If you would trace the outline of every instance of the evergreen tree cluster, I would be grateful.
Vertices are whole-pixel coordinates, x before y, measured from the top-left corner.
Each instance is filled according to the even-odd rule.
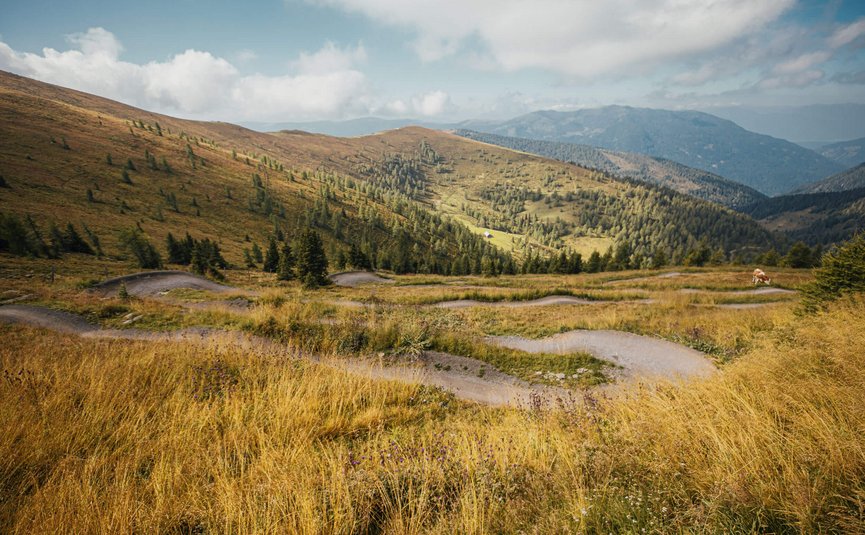
[[[53,223],[49,227],[47,242],[39,227],[29,214],[25,216],[23,220],[13,214],[6,214],[0,213],[0,252],[7,252],[15,255],[54,258],[58,258],[64,253],[77,253],[93,255],[102,255],[101,244],[97,235],[84,225],[85,234],[89,241],[85,240],[72,223],[68,223],[63,231]]]
[[[136,260],[139,267],[145,269],[153,269],[162,267],[162,261],[161,257],[155,248],[138,228],[133,228],[121,231],[119,238],[121,249],[131,254]]]
[[[186,265],[190,265],[193,272],[202,275],[209,275],[219,279],[225,278],[220,270],[228,268],[228,264],[222,255],[218,244],[208,238],[198,240],[193,238],[188,232],[182,240],[178,240],[169,232],[166,238],[166,245],[168,257],[168,263]]]
[[[802,307],[804,312],[815,312],[826,307],[827,304],[848,294],[865,292],[865,233],[859,233],[847,242],[842,244],[825,255],[822,260],[822,267],[816,270],[814,281],[804,289]]]

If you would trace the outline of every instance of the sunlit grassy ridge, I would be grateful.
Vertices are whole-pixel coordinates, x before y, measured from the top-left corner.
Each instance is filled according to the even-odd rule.
[[[21,327],[2,326],[0,361],[4,375],[0,389],[0,530],[7,532],[382,532],[386,533],[605,532],[857,531],[864,523],[862,501],[865,496],[865,414],[865,335],[862,326],[865,304],[850,299],[798,324],[781,320],[720,376],[687,386],[637,390],[625,399],[579,402],[554,411],[490,409],[469,405],[417,386],[368,380],[275,354],[234,350],[216,340],[210,348],[171,342],[150,344],[70,339]]]

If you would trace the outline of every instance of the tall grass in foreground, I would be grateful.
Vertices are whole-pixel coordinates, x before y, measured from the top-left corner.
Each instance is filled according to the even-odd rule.
[[[865,523],[865,304],[850,300],[795,326],[777,330],[715,378],[685,386],[635,390],[625,399],[569,405],[555,411],[491,409],[458,403],[448,396],[417,386],[372,381],[277,355],[222,348],[163,343],[151,344],[70,339],[25,328],[1,326],[0,378],[0,532],[220,533],[224,532],[355,533],[649,532],[858,532]]]

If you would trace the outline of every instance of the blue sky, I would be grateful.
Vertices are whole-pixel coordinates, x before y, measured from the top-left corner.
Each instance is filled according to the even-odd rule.
[[[370,115],[447,121],[479,117],[507,117],[537,109],[571,109],[611,104],[672,108],[865,103],[865,2],[854,0],[827,2],[784,0],[540,0],[276,0],[249,2],[218,0],[86,1],[6,0],[0,18],[0,69],[101,95],[152,110],[190,118],[235,121],[300,121],[349,118]]]

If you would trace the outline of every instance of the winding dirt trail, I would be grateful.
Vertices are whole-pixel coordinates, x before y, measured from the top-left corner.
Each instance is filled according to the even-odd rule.
[[[261,350],[298,357],[366,377],[422,384],[440,387],[451,392],[458,398],[494,406],[525,406],[537,400],[545,404],[554,404],[558,400],[574,399],[574,392],[551,386],[531,384],[497,370],[488,364],[477,360],[438,352],[427,352],[414,362],[399,361],[389,366],[380,359],[347,359],[323,358],[313,355],[302,355],[290,347],[268,339],[239,332],[205,328],[190,328],[167,332],[156,332],[133,329],[103,329],[74,314],[41,307],[24,305],[0,306],[0,322],[22,323],[88,338],[163,341],[182,341],[207,344],[224,344],[248,350]]]
[[[202,277],[183,271],[152,271],[137,273],[109,279],[93,287],[91,291],[103,297],[116,296],[121,286],[125,284],[128,294],[140,297],[152,296],[175,289],[182,288],[211,291],[217,293],[243,292],[248,293],[253,293],[233,287],[217,283]]]
[[[328,277],[336,286],[353,287],[365,284],[393,284],[395,280],[382,277],[373,272],[363,271],[352,271],[332,274]]]
[[[537,299],[521,301],[493,301],[489,302],[469,299],[456,300],[439,302],[431,305],[438,308],[445,308],[454,309],[481,306],[513,308],[518,308],[540,306],[548,306],[568,304],[588,305],[605,303],[611,301],[596,301],[572,296],[562,295],[553,295]]]
[[[651,379],[655,378],[684,379],[707,376],[717,371],[715,367],[703,353],[684,346],[660,339],[612,330],[575,330],[540,339],[531,339],[513,336],[500,336],[488,337],[487,340],[500,346],[535,353],[547,353],[562,354],[578,351],[587,352],[597,357],[614,363],[622,367],[624,377],[628,379]]]

